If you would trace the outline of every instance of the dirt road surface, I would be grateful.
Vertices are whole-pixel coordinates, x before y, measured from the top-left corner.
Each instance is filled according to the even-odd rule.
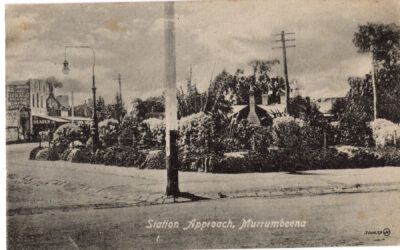
[[[10,249],[78,249],[106,249],[163,248],[280,247],[360,245],[396,245],[400,243],[399,230],[400,168],[390,167],[365,169],[308,171],[299,175],[292,175],[284,173],[239,174],[235,175],[202,173],[180,173],[180,190],[206,199],[192,203],[190,197],[174,199],[163,196],[165,185],[165,170],[146,170],[64,162],[32,161],[27,160],[30,149],[36,144],[7,145],[7,213],[8,243]],[[306,222],[305,228],[252,228],[239,230],[244,218],[260,221],[300,220]],[[212,221],[231,220],[236,228],[209,228],[202,230],[183,230],[191,219],[199,221]],[[179,228],[171,229],[146,228],[149,219],[160,221],[179,222]],[[382,231],[386,228],[390,229],[390,235],[385,236]]]

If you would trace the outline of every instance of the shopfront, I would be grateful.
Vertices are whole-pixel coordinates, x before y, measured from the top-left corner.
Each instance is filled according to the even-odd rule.
[[[59,126],[68,122],[67,120],[56,117],[47,116],[43,115],[33,115],[32,118],[32,128],[33,138],[38,138],[39,132],[44,131],[55,131]]]

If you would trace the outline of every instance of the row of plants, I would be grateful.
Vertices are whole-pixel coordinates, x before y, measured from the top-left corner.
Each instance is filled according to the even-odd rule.
[[[334,148],[321,149],[317,150],[308,148],[303,150],[279,150],[273,149],[262,152],[250,151],[241,157],[223,156],[214,155],[208,158],[209,160],[207,168],[202,161],[197,161],[190,164],[185,164],[180,157],[180,171],[202,171],[216,173],[235,173],[258,172],[292,172],[308,170],[325,169],[338,169],[363,168],[385,166],[400,166],[400,152],[395,148],[376,149],[366,148],[362,148],[355,150],[350,154],[341,152]],[[116,146],[103,150],[99,150],[93,155],[90,150],[84,148],[80,149],[76,148],[66,150],[61,157],[62,160],[84,163],[90,162],[97,164],[113,165],[127,167],[136,167],[142,169],[165,169],[165,152],[161,150],[150,152],[145,152],[138,150],[134,150],[130,147],[122,146]],[[46,148],[36,148],[36,159],[44,160],[52,153]]]
[[[226,127],[222,116],[210,115],[201,112],[182,118],[179,122],[179,137],[178,141],[180,170],[185,171],[202,171],[218,173],[260,172],[283,171],[291,172],[314,169],[339,168],[356,168],[389,165],[400,165],[400,156],[397,150],[382,150],[378,152],[374,148],[359,149],[350,156],[331,147],[323,148],[324,139],[321,132],[325,131],[327,137],[332,138],[335,130],[325,123],[318,123],[310,119],[301,120],[291,117],[282,117],[274,119],[272,126],[266,127],[249,124],[246,119]],[[141,121],[127,116],[121,125],[115,120],[110,119],[102,121],[99,125],[100,147],[93,155],[92,150],[92,141],[89,137],[90,129],[83,125],[67,124],[63,125],[56,130],[48,148],[35,148],[31,153],[30,158],[44,160],[62,160],[74,162],[89,163],[153,169],[165,169],[165,156],[163,145],[165,134],[163,122],[157,119]],[[229,156],[225,154],[236,151],[243,151],[247,152],[237,157]]]

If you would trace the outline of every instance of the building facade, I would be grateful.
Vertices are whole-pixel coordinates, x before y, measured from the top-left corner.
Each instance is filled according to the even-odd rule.
[[[30,87],[27,81],[7,81],[6,84],[6,142],[22,140],[27,139],[30,126]]]
[[[31,122],[31,131],[33,136],[37,137],[40,131],[54,130],[60,125],[68,122],[67,120],[61,119],[62,115],[67,118],[69,108],[60,103],[54,95],[54,86],[45,79],[30,79],[28,83],[30,87],[30,102],[31,112],[30,116]]]

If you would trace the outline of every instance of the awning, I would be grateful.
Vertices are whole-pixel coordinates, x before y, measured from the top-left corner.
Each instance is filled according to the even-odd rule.
[[[32,118],[32,123],[35,124],[48,124],[61,123],[65,123],[69,122],[65,120],[57,117],[42,115],[33,115]]]
[[[76,121],[91,122],[92,120],[92,118],[83,117],[79,117],[73,116],[75,117],[62,117],[62,119],[66,120],[72,122],[70,121],[74,122]]]

